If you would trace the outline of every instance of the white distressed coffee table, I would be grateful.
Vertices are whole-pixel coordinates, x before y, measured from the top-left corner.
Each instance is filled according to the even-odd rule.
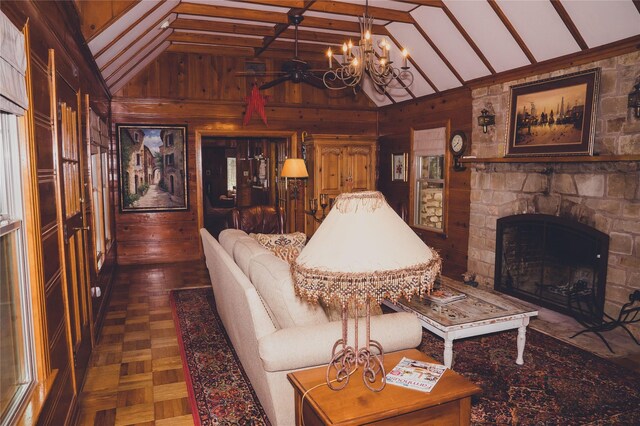
[[[538,312],[527,307],[508,300],[501,294],[491,290],[482,290],[461,284],[446,278],[442,278],[443,285],[466,294],[466,298],[446,305],[439,305],[415,297],[409,302],[403,299],[396,304],[386,300],[383,303],[390,308],[399,311],[404,311],[416,314],[423,327],[444,339],[444,365],[450,369],[453,358],[453,340],[486,334],[518,328],[516,364],[520,365],[524,363],[523,356],[526,338],[526,330],[530,317],[537,316]]]

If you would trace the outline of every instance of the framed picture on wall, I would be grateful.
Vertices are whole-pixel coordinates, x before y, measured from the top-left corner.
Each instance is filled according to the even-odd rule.
[[[595,116],[599,89],[600,68],[598,68],[553,78],[512,86],[510,92],[509,124],[506,156],[592,155],[596,120]]]
[[[118,147],[118,165],[120,188],[120,212],[174,211],[188,209],[187,136],[187,127],[182,125],[150,125],[116,124]]]
[[[407,153],[392,153],[392,181],[407,181]]]

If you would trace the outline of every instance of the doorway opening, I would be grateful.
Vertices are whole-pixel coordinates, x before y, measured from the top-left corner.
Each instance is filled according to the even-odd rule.
[[[202,182],[204,226],[215,236],[226,227],[230,210],[235,207],[246,207],[262,205],[270,205],[286,210],[286,202],[283,182],[277,178],[288,152],[288,141],[287,137],[203,136],[201,140],[202,166],[201,172]]]

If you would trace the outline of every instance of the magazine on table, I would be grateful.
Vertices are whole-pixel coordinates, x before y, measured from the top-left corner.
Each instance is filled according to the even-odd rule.
[[[419,361],[403,357],[401,361],[386,375],[386,382],[394,385],[401,386],[425,392],[430,392],[444,373],[447,368],[443,365]]]
[[[424,296],[424,300],[431,302],[441,305],[449,304],[454,302],[465,298],[466,294],[455,290],[451,288],[442,286],[438,289],[434,289],[431,293]]]

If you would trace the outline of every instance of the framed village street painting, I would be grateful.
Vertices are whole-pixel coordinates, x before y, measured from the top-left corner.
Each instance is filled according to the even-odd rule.
[[[125,212],[171,211],[188,209],[187,188],[187,127],[178,125],[145,125],[117,124],[116,129],[118,144],[118,164],[120,187],[120,211]]]
[[[599,88],[600,68],[585,71],[548,79],[512,86],[510,92],[509,126],[506,156],[546,156],[569,155],[592,155],[596,121],[595,116]]]

